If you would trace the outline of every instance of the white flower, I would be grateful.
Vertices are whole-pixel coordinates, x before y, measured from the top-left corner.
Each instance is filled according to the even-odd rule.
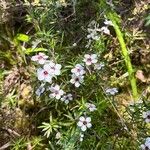
[[[86,103],[86,107],[92,112],[98,109],[96,107],[95,105],[90,103]]]
[[[45,69],[39,68],[37,71],[38,80],[42,81],[43,79],[44,82],[48,82],[51,83],[52,79],[52,77],[49,71],[50,70],[48,70],[44,68]]]
[[[45,89],[44,85],[46,84],[41,84],[39,88],[37,89],[35,93],[36,93],[36,95],[40,96],[45,90]]]
[[[68,104],[70,100],[71,102],[73,99],[72,94],[66,94],[68,95],[64,95],[61,99],[61,101],[65,102],[65,104]]]
[[[94,69],[96,70],[100,70],[105,66],[104,63],[99,63],[98,65],[98,63],[94,65]]]
[[[79,64],[77,64],[76,63],[75,68],[74,68],[70,71],[76,75],[76,76],[80,76],[81,74],[81,77],[84,73],[85,75],[85,71],[83,66]]]
[[[143,112],[143,118],[144,118],[146,123],[150,123],[150,111],[146,111],[148,112]]]
[[[113,25],[112,21],[106,19],[104,22],[105,25],[113,26]]]
[[[109,31],[108,27],[105,27],[105,26],[101,28],[100,31],[108,35],[110,35],[110,29]]]
[[[77,46],[77,43],[73,43],[72,47],[73,45],[73,47]]]
[[[117,88],[110,88],[105,91],[107,95],[115,95],[117,92],[118,94],[118,92]]]
[[[74,87],[78,87],[82,84],[80,83],[83,83],[83,80],[84,76],[77,76],[74,74],[72,74],[72,79],[69,81],[76,86]]]
[[[40,64],[44,64],[46,61],[48,57],[48,56],[43,53],[40,53],[34,56],[32,56],[31,60],[34,61],[38,62]]]
[[[53,98],[60,99],[61,97],[64,93],[64,91],[60,89],[60,86],[58,85],[54,85],[56,86],[52,86],[48,89],[52,92],[49,96],[51,98]]]
[[[91,128],[92,126],[91,122],[91,118],[89,117],[85,117],[81,116],[79,119],[79,122],[76,124],[82,129],[80,130],[85,131],[88,129],[86,128]]]
[[[84,56],[84,60],[83,60],[86,64],[86,65],[90,66],[89,65],[97,63],[98,59],[97,61],[97,56],[98,55],[94,54],[89,55],[91,54],[85,54]]]
[[[146,137],[145,143],[140,146],[142,150],[150,150],[150,137],[148,137],[147,139]]]
[[[80,133],[80,142],[84,141],[83,140],[84,134]]]
[[[54,76],[57,75],[55,76],[60,75],[61,71],[60,73],[61,65],[60,64],[56,64],[52,61],[50,61],[44,65],[44,68],[50,72],[51,76]]]

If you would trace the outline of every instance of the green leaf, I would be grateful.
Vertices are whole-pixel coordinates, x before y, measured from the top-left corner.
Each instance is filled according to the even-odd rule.
[[[36,52],[47,51],[47,49],[43,48],[38,48],[32,49],[34,48],[29,48],[25,50],[25,52],[28,56],[30,53]]]
[[[28,35],[22,34],[17,34],[17,35],[16,39],[23,42],[28,42],[30,38],[29,37]]]

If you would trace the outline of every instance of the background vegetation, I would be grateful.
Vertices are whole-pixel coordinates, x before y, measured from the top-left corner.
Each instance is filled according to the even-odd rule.
[[[150,136],[150,129],[149,120],[150,100],[150,35],[150,6],[148,0],[141,0],[137,1],[131,0],[53,0],[36,0],[30,1],[26,0],[22,1],[2,0],[0,2],[0,150],[6,149],[15,150],[100,150],[136,150],[141,149],[140,145],[145,144],[145,148],[150,149],[150,145],[146,144],[145,139]],[[67,93],[72,93],[73,100],[66,104],[62,101],[49,97],[49,91],[50,83],[44,84],[45,92],[39,96],[35,93],[43,82],[38,80],[37,70],[41,65],[31,60],[38,53],[41,52],[48,56],[48,60],[52,60],[56,63],[62,66],[60,75],[53,78],[53,83],[60,85],[61,89]],[[86,72],[84,76],[84,81],[78,88],[70,83],[72,73],[71,71],[77,63],[83,65]],[[96,54],[98,62],[100,69],[95,69],[93,65],[89,66],[83,61],[85,54]],[[91,121],[92,127],[83,132],[78,125],[81,116],[87,117],[91,117]],[[87,107],[87,103],[94,104],[95,111],[91,112]],[[146,117],[142,113],[147,112]],[[111,22],[107,25],[106,20]],[[115,92],[111,90],[115,87]]]

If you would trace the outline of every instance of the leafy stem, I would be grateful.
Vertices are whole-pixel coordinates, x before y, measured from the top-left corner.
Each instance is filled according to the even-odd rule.
[[[138,99],[138,95],[137,88],[136,79],[134,73],[134,72],[130,58],[128,51],[126,47],[125,41],[124,41],[122,33],[118,25],[117,24],[117,20],[114,15],[113,13],[109,13],[108,16],[111,21],[112,21],[113,25],[114,28],[118,39],[121,47],[122,56],[123,56],[126,66],[129,76],[130,84],[131,84],[132,92],[134,100],[137,100]]]

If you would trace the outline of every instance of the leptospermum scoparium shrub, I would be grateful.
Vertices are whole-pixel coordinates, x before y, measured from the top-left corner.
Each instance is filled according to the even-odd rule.
[[[38,80],[40,81],[40,85],[37,89],[35,93],[39,97],[45,93],[49,95],[49,100],[53,99],[60,102],[58,102],[61,106],[61,101],[65,103],[67,105],[73,101],[75,101],[75,95],[71,93],[71,89],[70,91],[65,91],[65,88],[63,84],[59,85],[57,83],[57,78],[61,78],[63,68],[64,70],[66,66],[62,66],[62,65],[55,62],[53,61],[55,60],[50,60],[48,59],[49,57],[43,53],[39,52],[36,56],[32,56],[31,60],[36,62],[40,66],[37,69],[36,75]],[[89,75],[88,74],[89,70],[94,69],[93,73],[93,75],[95,70],[99,71],[104,67],[104,63],[98,63],[98,58],[97,54],[85,54],[80,64],[76,64],[70,71],[70,74],[68,78],[72,77],[71,78],[68,82],[74,85],[74,88],[80,88],[81,85],[84,84],[84,78]],[[84,133],[87,129],[92,127],[92,120],[88,111],[91,112],[96,111],[97,109],[95,105],[91,103],[88,102],[84,104],[85,110],[78,118],[76,122],[76,128],[80,129],[79,139],[82,141],[84,136],[83,131]],[[114,95],[115,93],[110,92],[111,95]]]

